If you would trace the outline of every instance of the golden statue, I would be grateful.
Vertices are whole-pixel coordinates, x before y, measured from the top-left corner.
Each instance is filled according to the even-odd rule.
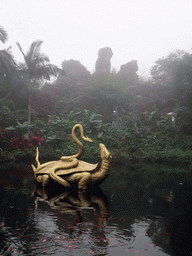
[[[59,211],[62,213],[76,214],[78,218],[78,222],[82,222],[83,209],[90,210],[94,210],[99,209],[99,214],[97,220],[97,228],[101,229],[106,226],[106,223],[109,218],[109,206],[108,199],[105,194],[103,194],[102,190],[98,189],[89,191],[89,196],[87,196],[87,193],[82,191],[78,191],[78,193],[72,193],[68,190],[63,192],[55,191],[52,194],[53,190],[49,191],[49,185],[46,189],[42,187],[38,189],[37,185],[34,189],[32,196],[34,196],[34,201],[36,210],[38,207],[38,202],[43,201],[50,205],[51,208]]]
[[[101,165],[97,164],[91,164],[77,159],[81,157],[84,150],[83,144],[77,139],[75,132],[78,127],[81,133],[81,136],[84,141],[92,142],[92,140],[84,136],[84,132],[83,128],[81,124],[76,124],[72,130],[72,138],[75,143],[79,146],[79,153],[69,156],[62,156],[59,161],[53,161],[45,163],[41,165],[38,159],[39,155],[38,148],[36,150],[36,158],[35,158],[37,165],[36,169],[33,164],[32,166],[34,173],[34,177],[37,182],[42,184],[43,187],[47,186],[50,180],[51,179],[57,182],[65,187],[72,187],[70,186],[78,182],[78,188],[83,190],[87,189],[87,185],[93,183],[99,184],[108,177],[109,172],[110,168],[110,164],[112,157],[110,153],[106,148],[104,144],[99,144],[100,153],[101,161],[102,159]]]

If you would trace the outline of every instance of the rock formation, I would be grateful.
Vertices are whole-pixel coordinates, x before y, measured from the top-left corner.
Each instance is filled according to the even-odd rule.
[[[110,74],[111,64],[110,60],[113,54],[113,53],[110,47],[107,47],[99,49],[98,54],[98,58],[95,65],[95,69],[96,73],[106,74]]]
[[[66,60],[62,62],[62,69],[65,71],[66,75],[67,76],[75,78],[82,80],[86,80],[90,75],[90,73],[86,68],[85,66],[80,63],[81,62],[76,60],[70,59],[72,60]]]
[[[123,65],[122,64],[118,73],[119,78],[124,82],[128,83],[129,84],[134,84],[138,82],[139,81],[139,77],[136,72],[138,71],[138,69],[137,60],[133,60],[129,62]]]
[[[61,73],[58,77],[55,84],[62,84],[66,86],[67,84],[71,87],[72,87],[76,90],[82,89],[85,85],[86,86],[90,77],[90,73],[86,68],[85,66],[80,63],[81,62],[76,60],[70,59],[72,60],[66,60],[62,62],[62,69],[63,69],[65,73]]]

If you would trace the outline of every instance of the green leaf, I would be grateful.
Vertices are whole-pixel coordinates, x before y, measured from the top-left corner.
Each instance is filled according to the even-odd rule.
[[[18,127],[21,128],[27,128],[28,126],[29,125],[27,121],[26,121],[23,123],[22,124],[18,121],[17,120]]]
[[[27,134],[24,134],[24,136],[28,141],[29,139],[29,133],[25,133]]]
[[[134,98],[137,99],[139,99],[144,98],[140,95],[138,95]]]
[[[100,139],[103,135],[103,132],[101,132],[96,136]]]
[[[14,130],[16,129],[12,126],[5,129],[9,130]]]

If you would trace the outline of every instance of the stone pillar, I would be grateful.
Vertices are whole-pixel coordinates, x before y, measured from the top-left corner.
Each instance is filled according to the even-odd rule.
[[[95,72],[97,73],[110,74],[111,65],[111,61],[110,60],[113,54],[113,53],[110,47],[107,47],[99,49],[98,54],[98,58],[95,65]]]

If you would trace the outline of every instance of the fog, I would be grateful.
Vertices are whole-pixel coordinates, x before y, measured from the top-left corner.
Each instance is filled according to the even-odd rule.
[[[111,60],[112,68],[119,70],[120,66],[132,60],[137,60],[139,68],[138,74],[142,76],[148,76],[151,67],[157,59],[167,55],[174,50],[179,49],[190,52],[192,32],[191,28],[192,18],[191,14],[192,6],[192,1],[188,0],[164,0],[160,1],[154,0],[129,0],[109,0],[102,1],[86,0],[64,0],[48,0],[30,0],[26,1],[18,0],[1,0],[0,16],[1,18],[1,25],[8,33],[9,39],[5,45],[0,46],[6,48],[12,45],[12,51],[17,61],[23,61],[23,58],[16,44],[18,41],[26,52],[32,42],[38,39],[43,40],[42,51],[47,54],[50,58],[51,63],[60,66],[63,61],[72,59],[79,60],[91,73],[95,68],[95,64],[99,48],[110,46],[113,52],[113,56]]]

